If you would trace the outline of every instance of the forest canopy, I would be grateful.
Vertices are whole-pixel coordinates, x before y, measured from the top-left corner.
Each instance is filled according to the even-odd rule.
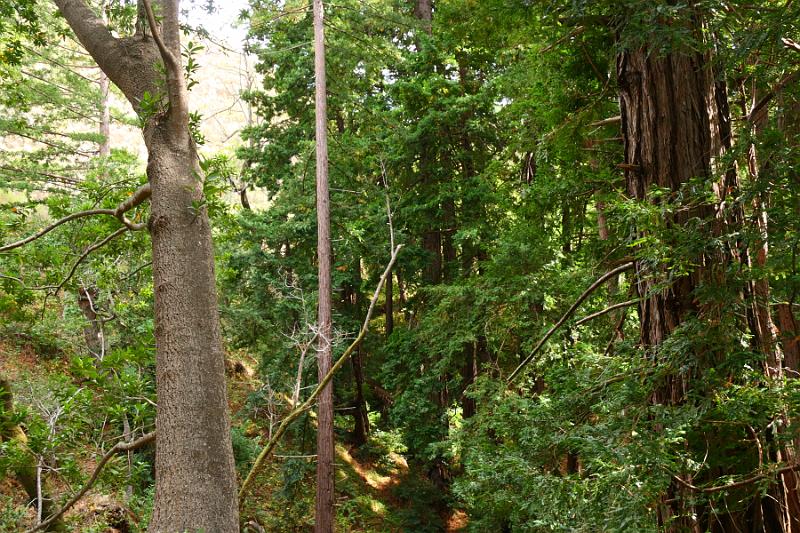
[[[0,475],[0,531],[232,531],[716,532],[800,533],[800,327],[797,320],[800,286],[800,6],[791,0],[593,0],[251,0],[235,5],[154,0],[0,0]]]

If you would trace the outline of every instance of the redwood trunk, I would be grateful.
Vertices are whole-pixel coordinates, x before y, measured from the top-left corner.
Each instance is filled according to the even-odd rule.
[[[330,215],[328,173],[326,76],[324,34],[324,9],[322,0],[313,0],[314,24],[316,132],[316,187],[318,248],[318,290],[319,294],[318,311],[319,344],[318,349],[318,377],[321,382],[332,366],[332,314]],[[317,482],[315,516],[315,533],[331,533],[334,527],[334,456],[333,407],[333,382],[331,381],[323,389],[318,398],[317,467]]]
[[[629,196],[645,202],[652,186],[677,191],[691,178],[711,176],[712,137],[709,103],[714,101],[709,94],[711,83],[704,57],[698,54],[672,52],[664,55],[643,49],[623,51],[618,57],[617,66],[626,170],[626,183]],[[704,267],[700,266],[692,273],[676,279],[668,289],[655,290],[668,273],[639,260],[635,270],[636,293],[643,300],[639,305],[641,345],[656,357],[659,345],[692,313],[698,311],[691,295],[704,274]],[[698,514],[685,503],[681,493],[674,486],[663,497],[658,509],[659,526],[670,532],[698,531],[700,527]],[[681,373],[668,376],[651,398],[652,403],[674,405],[684,401],[691,376]],[[708,206],[703,206],[690,211],[683,211],[666,223],[679,225],[685,223],[690,216],[708,217],[713,214]]]

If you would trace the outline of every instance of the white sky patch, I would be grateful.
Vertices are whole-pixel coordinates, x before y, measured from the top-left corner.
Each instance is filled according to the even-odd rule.
[[[208,31],[214,40],[220,41],[228,47],[238,51],[242,50],[244,40],[247,33],[247,25],[237,21],[241,11],[249,8],[249,0],[214,0],[214,13],[209,14],[205,8],[206,2],[202,0],[194,0],[186,3],[182,6],[188,13],[187,21],[193,26],[201,26]]]

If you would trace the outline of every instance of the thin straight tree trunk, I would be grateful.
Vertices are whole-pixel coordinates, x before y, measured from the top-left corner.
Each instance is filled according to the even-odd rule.
[[[110,139],[110,100],[109,96],[110,88],[110,81],[108,77],[105,73],[101,72],[99,83],[101,92],[101,119],[99,129],[99,133],[104,137],[99,147],[99,155],[102,157],[109,157],[111,148]]]
[[[753,334],[755,347],[765,356],[764,371],[767,376],[775,380],[782,381],[784,377],[784,355],[778,342],[778,329],[775,324],[770,306],[770,288],[768,279],[763,273],[759,278],[752,280],[750,289],[752,294],[751,315],[751,330]],[[800,498],[797,491],[800,481],[796,472],[788,471],[780,474],[777,484],[769,488],[768,496],[762,504],[767,519],[771,518],[784,533],[800,533]],[[768,192],[758,192],[752,201],[753,212],[756,218],[757,239],[754,245],[755,253],[747,257],[751,267],[755,266],[759,269],[764,269],[767,265],[769,249],[768,240],[768,219],[766,210],[769,202]],[[755,143],[750,143],[747,152],[747,167],[749,180],[754,183],[758,182],[761,172]],[[787,445],[772,453],[770,459],[779,462],[794,462],[797,455],[796,445]],[[752,117],[751,134],[758,135],[765,128],[768,116],[765,106]],[[752,93],[750,106],[743,105],[743,113],[748,116],[760,98],[759,90],[754,85]],[[785,412],[782,425],[775,425],[771,431],[781,434],[791,422]]]
[[[313,0],[314,25],[316,144],[316,171],[317,187],[316,191],[318,243],[318,290],[319,294],[318,313],[318,376],[321,381],[332,367],[332,310],[330,216],[328,173],[326,72],[324,36],[324,8],[322,0]],[[317,468],[317,482],[315,516],[315,533],[331,533],[334,529],[334,444],[333,421],[333,382],[328,382],[318,399]]]

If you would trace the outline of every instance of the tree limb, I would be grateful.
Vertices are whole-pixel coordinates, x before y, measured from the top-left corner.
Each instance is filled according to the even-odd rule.
[[[104,71],[108,72],[117,70],[119,61],[119,40],[115,38],[100,18],[87,5],[83,0],[53,0],[61,13],[81,43]]]
[[[79,265],[87,258],[89,254],[107,244],[112,240],[126,232],[130,231],[129,227],[125,226],[112,233],[102,240],[88,247],[78,259],[74,262],[70,271],[68,274],[57,286],[53,287],[54,291],[53,294],[57,294],[72,277],[75,273]]]
[[[783,473],[800,469],[800,464],[794,464],[776,470],[772,472],[760,474],[731,484],[708,487],[698,487],[684,480],[676,475],[672,475],[673,479],[686,488],[694,492],[703,493],[713,493],[737,488],[751,484],[766,478],[783,474]]]
[[[637,299],[635,300],[631,300],[624,302],[614,304],[604,309],[591,314],[586,316],[575,322],[574,326],[579,326],[596,318],[618,309],[628,307],[636,304],[641,300]]]
[[[150,0],[142,0],[147,16],[153,38],[155,41],[164,62],[169,69],[180,70],[180,65],[175,56],[166,46],[160,34]]]
[[[617,275],[634,267],[635,262],[631,261],[624,264],[606,273],[596,280],[576,301],[566,312],[555,325],[553,325],[550,329],[537,344],[532,351],[519,365],[512,373],[507,380],[507,383],[511,383],[531,361],[545,343],[572,315],[586,298],[606,281],[612,277]]]
[[[157,432],[153,431],[132,442],[119,442],[112,447],[102,458],[96,467],[91,477],[79,492],[74,495],[60,510],[32,528],[28,529],[25,533],[33,533],[47,527],[59,518],[84,496],[91,488],[94,485],[106,463],[117,453],[135,450],[155,440]]]
[[[365,318],[358,335],[319,383],[312,393],[303,403],[284,418],[272,437],[258,456],[241,486],[239,493],[239,502],[240,506],[244,503],[244,499],[251,484],[265,461],[276,446],[278,442],[293,421],[297,419],[301,414],[312,407],[317,397],[333,378],[337,371],[341,368],[365,337],[369,329],[369,323],[377,301],[383,287],[392,270],[394,264],[403,245],[401,244],[394,249],[390,260],[379,281],[372,298]]]
[[[621,122],[621,115],[617,115],[612,117],[601,120],[594,122],[588,124],[589,127],[599,127],[607,125]]]
[[[753,106],[745,118],[749,122],[753,122],[757,116],[773,98],[783,90],[788,85],[800,79],[800,70],[796,70],[787,74],[768,92],[756,103]],[[782,38],[781,40],[785,48],[793,50],[800,51],[800,44],[788,38]]]
[[[135,191],[132,196],[123,202],[114,209],[93,209],[70,214],[47,226],[38,232],[26,238],[20,240],[0,247],[0,252],[6,252],[25,245],[45,235],[59,226],[67,222],[81,218],[98,215],[103,215],[112,216],[121,221],[130,231],[136,231],[146,228],[146,223],[136,224],[128,220],[123,214],[139,205],[150,197],[150,185],[146,184]]]
[[[167,46],[162,38],[152,7],[150,0],[141,0],[146,12],[152,35],[166,68],[169,103],[178,120],[178,127],[182,130],[188,126],[188,101],[186,84],[179,57],[174,54]]]
[[[787,38],[782,38],[781,40],[785,47],[792,50],[800,52],[800,44],[791,39]]]

